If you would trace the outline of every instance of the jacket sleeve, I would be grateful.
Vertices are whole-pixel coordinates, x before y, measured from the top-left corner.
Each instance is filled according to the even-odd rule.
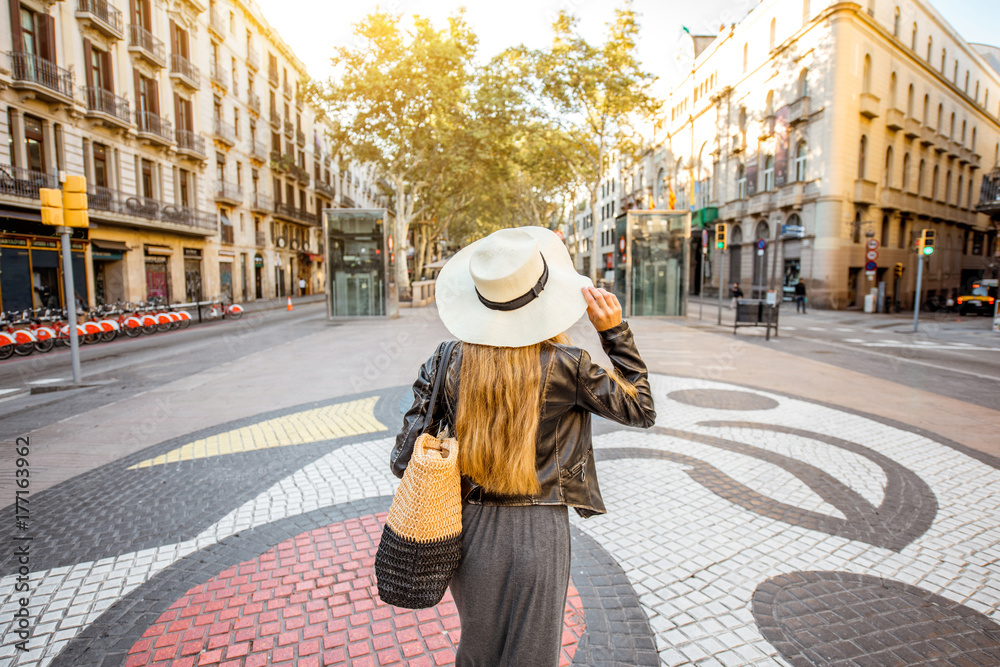
[[[396,442],[390,457],[391,470],[396,477],[401,479],[412,455],[415,442],[421,433],[432,389],[432,383],[438,359],[442,352],[443,342],[434,353],[421,367],[412,388],[414,398],[413,403],[404,416],[402,428],[396,438]]]
[[[610,376],[607,370],[594,363],[586,351],[582,352],[577,379],[577,405],[593,413],[625,425],[646,428],[654,426],[656,416],[647,369],[636,348],[631,330],[625,321],[617,326],[599,333],[603,348],[621,377],[636,388],[637,394],[634,398],[628,395]]]

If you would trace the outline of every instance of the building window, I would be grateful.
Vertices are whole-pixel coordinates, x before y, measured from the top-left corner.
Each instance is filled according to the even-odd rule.
[[[798,87],[799,97],[809,97],[808,74],[808,69],[803,69],[800,73],[799,78]]]
[[[943,48],[941,54],[941,64],[940,69],[942,74],[944,74],[946,62],[946,49]]]
[[[796,147],[795,162],[795,180],[798,182],[804,182],[806,179],[807,153],[807,143],[804,141],[800,141]]]
[[[95,143],[92,145],[93,165],[93,185],[98,188],[105,188],[109,187],[108,167],[108,148],[104,145]]]
[[[887,147],[883,177],[883,187],[892,188],[893,184],[893,170],[894,154],[892,146]]]
[[[898,39],[900,36],[900,22],[901,16],[899,7],[897,6],[894,11],[894,15],[893,32],[894,37]]]
[[[929,104],[929,95],[925,94],[923,105],[922,122],[928,127],[930,127]]]
[[[894,70],[891,75],[890,84],[890,95],[889,104],[890,108],[895,109],[897,108],[897,76]]]
[[[926,161],[923,159],[921,159],[918,169],[918,174],[916,194],[921,195],[923,191],[925,181]]]
[[[746,169],[744,165],[740,164],[737,170],[737,184],[738,194],[737,192],[738,199],[744,199],[747,195],[747,188]]]
[[[971,142],[970,147],[973,152],[975,151],[976,147],[977,131],[975,127],[973,127],[971,135]]]
[[[916,51],[918,38],[918,29],[917,24],[915,21],[912,26],[911,43],[911,50]]]
[[[765,157],[765,164],[763,174],[764,180],[763,191],[769,191],[774,189],[774,158],[771,154]]]
[[[32,116],[24,115],[25,154],[27,165],[22,165],[29,170],[41,173],[45,173],[47,167],[45,159],[45,142],[41,120]]]
[[[870,16],[874,16],[875,10],[875,0],[868,0],[868,3],[867,12]]]
[[[866,54],[864,59],[862,87],[862,92],[867,93],[871,93],[871,60],[870,55]]]
[[[772,18],[770,23],[769,42],[769,49],[774,49],[776,41],[776,18]]]
[[[933,46],[933,38],[929,37],[928,39],[926,59],[929,64],[931,61]]]
[[[961,206],[961,198],[963,190],[964,180],[964,176],[961,174],[959,174],[956,191],[956,198],[955,202],[956,206]]]
[[[903,164],[902,181],[902,187],[903,191],[908,191],[909,185],[910,159],[910,155],[908,152],[904,154]]]
[[[866,135],[862,135],[860,142],[859,152],[858,173],[857,179],[864,179],[866,174],[866,169],[867,149],[868,141]]]
[[[882,221],[880,242],[883,247],[888,247],[890,239],[890,220],[889,216],[885,215]]]
[[[943,104],[939,103],[937,115],[937,121],[936,130],[941,134],[943,130]]]
[[[939,165],[935,165],[933,171],[931,187],[931,199],[938,199],[938,192],[939,170]]]
[[[907,117],[913,118],[914,87],[911,83],[908,87],[907,98],[907,105],[906,109]]]
[[[942,200],[946,203],[950,202],[951,189],[952,177],[952,173],[950,169],[946,172],[945,186]]]

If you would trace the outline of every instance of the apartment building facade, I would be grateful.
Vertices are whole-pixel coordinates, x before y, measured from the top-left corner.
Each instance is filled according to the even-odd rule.
[[[833,308],[857,306],[882,281],[887,300],[898,299],[903,307],[913,306],[917,262],[913,241],[923,228],[936,230],[938,242],[924,274],[924,294],[949,294],[997,267],[997,231],[989,217],[976,211],[982,179],[1000,156],[1000,76],[983,56],[987,47],[971,46],[924,0],[864,0],[863,4],[822,0],[766,0],[753,9],[741,23],[723,27],[717,36],[695,37],[695,58],[689,75],[672,91],[668,105],[663,156],[648,163],[655,175],[646,188],[648,197],[658,199],[673,188],[679,207],[694,211],[693,257],[700,257],[700,226],[712,233],[717,222],[729,224],[729,247],[724,258],[712,250],[705,272],[709,289],[718,289],[721,269],[728,284],[738,280],[747,296],[805,280],[812,303]],[[870,240],[878,242],[875,270],[868,272]],[[692,288],[703,268],[692,261]],[[894,274],[897,263],[904,268],[901,279]]]
[[[377,205],[382,199],[366,170],[344,164],[330,150],[326,128],[300,94],[306,68],[263,17],[258,5],[242,0],[184,0],[170,5],[134,0],[119,8],[110,0],[8,0],[9,12],[0,21],[0,136],[0,230],[0,309],[18,309],[66,303],[59,277],[62,268],[51,229],[40,225],[38,188],[57,187],[62,174],[83,174],[88,179],[91,228],[74,233],[73,268],[80,300],[90,304],[161,297],[172,304],[214,298],[241,301],[323,291],[321,209],[332,206]]]

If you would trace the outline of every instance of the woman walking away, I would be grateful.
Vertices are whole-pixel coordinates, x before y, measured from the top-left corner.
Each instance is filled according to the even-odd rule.
[[[460,251],[444,266],[435,287],[441,321],[460,342],[450,359],[440,359],[445,344],[424,364],[413,387],[415,401],[407,413],[391,457],[392,471],[401,478],[412,453],[436,373],[448,373],[443,422],[458,437],[463,499],[463,557],[450,585],[461,620],[461,638],[456,657],[456,666],[553,667],[558,664],[570,567],[569,506],[585,517],[606,513],[599,489],[591,438],[591,413],[637,428],[653,426],[655,414],[647,373],[617,299],[576,272],[565,246],[554,233],[539,226],[500,230]],[[586,351],[570,345],[564,332],[586,312],[615,368],[610,372],[593,363]]]

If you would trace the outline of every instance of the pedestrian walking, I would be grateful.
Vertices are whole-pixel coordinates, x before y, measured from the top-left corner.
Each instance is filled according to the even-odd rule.
[[[738,299],[743,298],[744,294],[739,286],[739,282],[734,282],[730,289],[730,293],[732,300],[732,305],[733,309],[736,309],[738,301]]]
[[[414,403],[406,414],[391,457],[392,472],[402,478],[412,454],[437,372],[447,373],[442,421],[457,438],[462,479],[462,561],[450,584],[461,622],[461,639],[456,655],[456,666],[525,665],[558,665],[570,568],[569,506],[584,518],[606,512],[598,484],[591,438],[591,413],[637,428],[653,426],[655,413],[647,372],[616,297],[576,272],[565,246],[554,233],[539,226],[500,230],[460,251],[443,267],[436,283],[436,299],[443,324],[459,341],[450,359],[439,359],[446,343],[423,365],[413,387]],[[586,312],[615,368],[609,371],[593,363],[587,352],[571,345],[564,332]]]
[[[806,293],[806,287],[804,281],[800,278],[794,287],[797,314],[800,310],[804,315],[806,312],[806,304],[807,300]]]

